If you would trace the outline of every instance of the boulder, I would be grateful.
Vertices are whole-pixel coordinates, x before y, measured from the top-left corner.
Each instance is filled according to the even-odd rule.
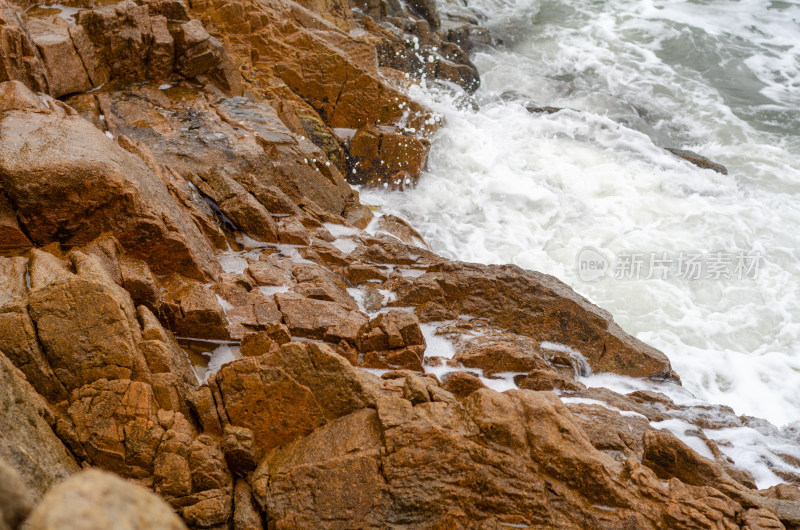
[[[702,526],[732,527],[742,509],[738,502],[711,488],[692,486],[676,481],[662,484],[651,470],[629,459],[624,466],[594,448],[558,397],[546,392],[513,391],[502,394],[485,389],[473,392],[462,405],[455,401],[417,401],[416,405],[398,396],[378,397],[375,410],[365,408],[330,422],[309,435],[267,453],[250,481],[257,501],[277,527],[284,525],[333,529],[343,513],[351,526],[368,527],[388,525],[423,527],[501,527],[510,526],[576,528],[660,528],[668,520],[670,527],[687,528]]]
[[[0,529],[5,530],[17,529],[32,509],[36,498],[33,493],[24,482],[19,472],[0,458]]]
[[[416,183],[425,167],[429,147],[429,143],[415,137],[379,129],[373,126],[365,125],[358,130],[350,141],[348,164],[350,170],[347,175],[350,182],[361,185],[376,186],[386,185],[400,189]]]
[[[26,276],[29,260],[22,257],[15,258],[0,258],[0,350],[18,367],[22,370],[26,378],[42,396],[54,403],[66,399],[67,393],[63,385],[55,375],[45,356],[38,338],[35,325],[28,312]]]
[[[231,425],[248,429],[253,432],[256,449],[260,455],[272,448],[309,433],[329,420],[349,413],[367,405],[371,401],[353,367],[344,359],[325,346],[314,344],[290,343],[282,346],[279,351],[258,357],[249,357],[224,365],[215,376],[212,383],[220,397],[222,406]]]
[[[444,389],[450,392],[459,398],[464,398],[476,391],[486,387],[486,385],[476,376],[467,372],[459,371],[448,375],[444,382]]]
[[[141,333],[133,305],[126,292],[110,279],[96,259],[76,252],[71,255],[77,270],[77,275],[65,270],[46,283],[37,279],[47,275],[47,267],[63,263],[44,253],[36,251],[30,265],[33,288],[29,295],[29,311],[36,327],[36,332],[45,357],[59,381],[70,391],[102,378],[111,379],[129,379],[143,376],[148,371],[145,359],[138,347]]]
[[[37,112],[26,112],[26,101],[35,101],[35,96],[12,82],[0,84],[0,99],[11,98],[11,108],[0,117],[0,134],[5,140],[0,146],[0,184],[15,207],[19,222],[35,244],[42,245],[55,241],[70,245],[86,244],[103,232],[112,232],[132,257],[145,260],[157,274],[178,271],[195,278],[211,278],[220,271],[209,244],[189,217],[173,200],[162,181],[137,157],[124,150],[93,126],[51,99],[48,107],[42,100]]]
[[[534,370],[549,370],[550,366],[541,354],[537,345],[532,345],[531,351],[524,351],[506,343],[496,343],[476,346],[460,351],[455,355],[454,360],[469,368],[479,368],[488,376],[503,372],[528,372]]]
[[[226,340],[230,339],[226,314],[215,293],[204,284],[176,274],[172,274],[161,280],[161,285],[164,292],[163,310],[168,326],[177,336],[184,337],[218,340]]]
[[[8,466],[16,471],[4,471],[3,475],[14,475],[27,488],[16,491],[23,499],[27,498],[38,499],[53,486],[79,470],[74,458],[53,431],[54,417],[48,406],[25,379],[24,375],[0,352],[0,468]],[[16,518],[8,507],[2,507],[3,516]],[[4,479],[2,483],[10,488],[11,483]],[[26,506],[22,504],[15,509],[23,510]],[[0,495],[1,499],[6,499],[5,495]]]
[[[114,134],[123,135],[146,146],[160,164],[168,165],[179,176],[187,179],[236,225],[254,238],[264,241],[276,241],[276,226],[270,215],[298,214],[299,210],[295,203],[317,204],[322,210],[340,214],[352,192],[339,171],[327,161],[326,155],[308,140],[295,135],[282,123],[275,110],[269,104],[244,97],[209,98],[193,85],[182,84],[166,91],[144,86],[97,95],[108,125]]]
[[[455,263],[443,263],[430,266],[428,272],[397,289],[398,297],[393,306],[420,306],[428,302],[434,302],[458,313],[484,318],[497,327],[532,338],[535,343],[546,341],[567,346],[581,353],[595,372],[605,371],[637,377],[676,378],[665,355],[624,332],[614,321],[609,313],[593,305],[554,277],[537,272],[527,271],[512,265],[495,266]]]
[[[48,93],[49,81],[42,57],[32,40],[22,16],[18,11],[4,2],[0,7],[0,81],[18,81],[38,92]]]
[[[426,343],[417,318],[413,313],[403,310],[391,310],[386,313],[382,313],[370,322],[369,328],[360,335],[358,345],[359,351],[363,353],[362,366],[377,368],[404,369],[421,372],[423,356],[426,348]]]
[[[341,49],[332,45],[312,33],[303,31],[282,36],[282,40],[287,46],[278,57],[274,51],[268,54],[276,58],[275,72],[290,89],[310,104],[331,128],[359,128],[368,124],[394,125],[408,112],[410,125],[423,130],[426,112],[417,104],[409,100],[407,96],[389,86],[375,75],[352,61]]]
[[[32,530],[55,530],[65,528],[72,528],[76,530],[98,530],[112,528],[128,530],[147,530],[152,529],[177,530],[185,530],[186,526],[167,504],[155,494],[140,486],[127,481],[111,473],[97,470],[86,470],[53,488],[35,508],[25,523],[26,528]]]
[[[391,502],[389,489],[381,476],[380,439],[381,431],[376,412],[368,408],[333,421],[310,435],[283,448],[272,451],[260,464],[251,481],[254,494],[262,509],[268,511],[276,526],[287,524],[310,528],[333,527],[341,517],[345,517],[349,524],[362,527],[379,526],[387,520],[385,516]],[[301,497],[311,502],[304,507],[296,501]]]
[[[291,268],[297,283],[292,290],[296,293],[311,299],[335,302],[350,310],[356,310],[358,305],[354,298],[348,293],[346,284],[337,276],[322,267],[305,264],[296,264]]]
[[[263,525],[262,518],[252,496],[250,487],[245,480],[238,480],[234,490],[234,502],[233,525],[233,530],[263,530]]]
[[[690,447],[670,433],[665,431],[654,431],[648,430],[643,434],[644,453],[642,459],[642,463],[653,469],[660,478],[667,479],[674,477],[679,478],[683,483],[699,486],[705,485],[712,486],[717,486],[721,483],[732,481],[716,463],[703,457],[695,452]]]
[[[173,30],[177,57],[177,68],[179,72],[188,78],[194,78],[210,70],[220,63],[224,52],[221,44],[209,35],[199,20],[192,20],[179,25]]]
[[[86,69],[70,34],[68,22],[58,17],[53,17],[49,19],[33,18],[29,20],[27,25],[34,43],[40,52],[50,80],[50,94],[54,97],[59,97],[69,94],[88,91],[93,87]]]
[[[316,300],[289,293],[278,293],[275,297],[286,324],[292,334],[296,336],[324,340],[334,342],[344,339],[352,344],[356,343],[359,335],[367,326],[369,321],[368,317],[359,311],[350,310],[335,302]]]

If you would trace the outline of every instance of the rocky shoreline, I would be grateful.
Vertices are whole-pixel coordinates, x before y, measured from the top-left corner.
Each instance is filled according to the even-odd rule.
[[[755,478],[725,455],[703,429],[764,425],[760,419],[736,416],[728,407],[679,404],[657,391],[616,392],[582,384],[583,375],[601,372],[680,384],[665,355],[624,332],[609,315],[551,276],[514,267],[454,263],[431,252],[413,228],[401,218],[373,213],[349,184],[402,189],[418,181],[439,119],[405,94],[410,84],[422,79],[472,93],[480,82],[468,53],[493,41],[466,7],[450,3],[441,13],[431,0],[223,1],[143,0],[112,3],[79,0],[53,5],[0,1],[0,456],[0,529],[77,528],[790,528],[800,526],[800,494],[790,455],[775,455],[774,472],[788,483],[759,491]],[[689,446],[667,428],[680,421],[696,442]]]

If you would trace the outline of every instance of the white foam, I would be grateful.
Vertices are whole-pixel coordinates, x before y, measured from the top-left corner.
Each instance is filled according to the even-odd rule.
[[[698,431],[699,429],[690,423],[677,419],[670,419],[659,422],[651,422],[651,426],[657,429],[664,429],[670,432],[680,439],[699,454],[713,461],[713,455],[702,439],[697,436],[690,434],[693,431]]]
[[[205,376],[205,381],[207,381],[210,374],[215,373],[226,363],[242,358],[238,346],[226,345],[222,345],[211,352],[208,367]]]
[[[323,223],[324,228],[330,232],[333,236],[338,238],[351,236],[359,234],[361,231],[356,228],[328,222]]]
[[[245,270],[248,266],[248,262],[246,258],[246,253],[229,251],[227,252],[217,254],[217,258],[222,268],[226,273],[239,274],[243,274]]]
[[[48,6],[44,5],[31,6],[46,11],[53,10],[54,12],[57,8],[60,12],[55,15],[69,22],[74,24],[76,21],[75,17],[79,11],[85,8],[67,6],[63,4],[56,3]]]
[[[344,254],[348,255],[357,248],[358,244],[355,240],[348,238],[338,238],[330,243],[334,246]]]
[[[623,416],[628,417],[635,417],[647,420],[647,417],[634,411],[624,410],[614,407],[603,401],[589,398],[567,397],[561,396],[561,401],[566,404],[581,404],[598,405],[618,413]]]
[[[361,199],[409,220],[436,252],[455,259],[483,263],[509,263],[555,275],[610,312],[625,330],[667,353],[689,392],[701,400],[729,405],[738,412],[763,417],[780,426],[800,419],[800,230],[800,125],[798,69],[800,62],[796,26],[799,6],[762,0],[743,0],[734,8],[722,0],[672,2],[617,0],[595,3],[567,0],[558,3],[478,0],[473,4],[508,47],[478,52],[473,58],[482,75],[482,86],[476,95],[481,111],[459,110],[451,103],[457,97],[432,87],[412,88],[412,95],[444,116],[444,125],[434,138],[427,171],[416,188],[401,193],[362,189]],[[588,245],[607,251],[759,251],[766,257],[758,278],[739,281],[658,279],[622,282],[609,277],[592,283],[581,282],[574,267],[579,250]],[[728,166],[728,176],[697,168],[659,148],[662,144],[692,149]],[[525,107],[530,103],[573,108],[554,114],[531,114]],[[521,93],[499,97],[510,88]]]
[[[421,323],[420,327],[427,345],[426,349],[425,356],[434,356],[448,359],[452,359],[456,352],[455,346],[451,340],[442,335],[436,334],[438,327],[446,323],[441,322],[437,323]]]
[[[280,286],[260,286],[259,289],[266,297],[271,297],[275,294],[288,292],[290,288],[288,285],[282,285]]]

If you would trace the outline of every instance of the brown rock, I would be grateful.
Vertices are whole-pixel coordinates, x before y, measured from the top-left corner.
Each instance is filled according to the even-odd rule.
[[[43,352],[38,339],[34,323],[28,312],[26,294],[26,275],[28,260],[21,258],[0,258],[0,352],[4,352],[13,363],[22,370],[28,380],[41,395],[55,403],[67,398],[67,393],[60,381],[55,375]]]
[[[243,357],[255,357],[273,352],[278,348],[278,344],[274,341],[272,339],[266,331],[260,331],[262,332],[251,333],[244,336],[240,346],[240,352]]]
[[[469,368],[479,368],[483,370],[485,375],[491,375],[502,372],[528,372],[535,369],[549,370],[549,366],[542,356],[539,349],[534,345],[531,352],[525,352],[506,343],[498,343],[469,348],[459,352],[455,355],[454,359]]]
[[[623,416],[618,412],[597,404],[571,403],[566,406],[573,414],[576,422],[582,429],[594,447],[621,462],[632,456],[641,460],[643,449],[642,436],[644,432],[651,429],[647,420],[642,417]]]
[[[382,270],[377,267],[373,266],[354,263],[347,267],[346,275],[348,280],[355,285],[359,285],[371,281],[375,281],[382,282],[388,280],[388,275]]]
[[[15,529],[20,526],[34,506],[35,498],[34,494],[23,481],[19,472],[0,458],[0,529],[7,530]]]
[[[660,478],[665,479],[673,477],[679,478],[684,483],[698,486],[705,485],[713,486],[726,481],[731,482],[730,478],[721,470],[717,464],[699,455],[683,442],[667,431],[646,431],[643,436],[644,452],[642,459],[642,463],[653,469]]]
[[[568,389],[572,389],[575,382],[567,379],[552,370],[546,369],[535,369],[530,372],[517,383],[520,389],[524,389],[540,391]]]
[[[154,469],[153,478],[155,491],[159,494],[166,497],[177,497],[191,494],[192,490],[192,478],[189,463],[185,457],[179,454],[173,453],[161,453],[156,458],[154,462]]]
[[[359,334],[367,326],[369,321],[367,316],[360,312],[350,310],[334,302],[315,300],[288,293],[278,293],[275,297],[286,324],[293,335],[310,338],[330,340],[336,342],[342,339],[348,340],[351,344],[355,344]]]
[[[251,430],[243,427],[237,427],[233,425],[225,425],[224,436],[221,445],[222,449],[229,467],[233,473],[244,476],[255,469],[257,463],[256,458],[256,452],[254,435]]]
[[[282,222],[278,230],[278,236],[281,243],[285,244],[305,246],[310,245],[310,238],[308,233],[301,223],[295,219],[291,218]]]
[[[69,27],[67,22],[57,17],[53,17],[49,19],[33,18],[28,21],[28,27],[33,41],[40,53],[47,71],[50,82],[50,94],[55,97],[59,97],[76,92],[84,92],[92,88],[91,81],[70,35]]]
[[[144,261],[123,257],[119,262],[119,267],[123,286],[130,295],[133,301],[136,306],[145,305],[150,311],[157,312],[161,304],[161,291],[155,278],[147,265]]]
[[[349,223],[355,227],[363,230],[367,227],[374,217],[371,209],[367,206],[359,204],[348,204],[345,210],[344,214],[348,223]]]
[[[448,375],[447,379],[444,382],[444,389],[452,393],[459,398],[464,398],[476,391],[487,387],[478,377],[467,372],[458,371]]]
[[[174,40],[168,29],[167,17],[162,16],[150,16],[152,36],[152,43],[148,52],[148,67],[147,76],[152,79],[165,79],[172,73],[174,66],[175,49]],[[171,4],[181,6],[182,2],[176,1]],[[153,12],[152,7],[149,11]],[[149,4],[152,6],[155,2]]]
[[[337,48],[330,45],[318,37],[306,32],[298,32],[283,38],[284,42],[291,47],[291,52],[282,56],[275,68],[278,75],[290,89],[310,103],[330,127],[358,128],[366,124],[378,123],[390,125],[399,120],[405,111],[410,111],[416,125],[422,112],[420,106],[409,101],[407,97],[386,85],[375,76],[352,62]]]
[[[358,303],[346,292],[346,284],[338,277],[330,273],[325,268],[304,264],[295,264],[292,269],[298,283],[293,288],[294,292],[311,299],[330,301],[335,302],[350,310],[358,309]]]
[[[430,402],[431,398],[424,380],[416,375],[410,374],[405,378],[405,382],[403,388],[403,397],[413,404],[417,404]]]
[[[382,216],[378,220],[378,228],[382,231],[386,232],[396,237],[402,241],[409,244],[419,246],[425,248],[429,248],[424,239],[408,222],[396,216],[387,214]]]
[[[365,367],[385,369],[405,369],[417,372],[423,372],[422,364],[425,348],[424,346],[412,346],[391,350],[365,352],[361,365]]]
[[[194,78],[210,70],[220,63],[223,52],[221,44],[209,35],[199,20],[192,20],[175,27],[174,34],[178,71],[188,78]]]
[[[211,434],[221,435],[223,430],[219,414],[213,393],[208,385],[203,385],[195,390],[188,393],[187,400],[190,407],[199,420],[202,428],[203,432]]]
[[[264,529],[261,517],[253,499],[250,487],[245,480],[238,480],[234,490],[234,502],[233,525],[234,530],[260,530]]]
[[[21,15],[12,7],[5,4],[0,8],[0,60],[0,81],[18,81],[38,92],[47,92],[49,83],[41,55],[31,40],[30,35]]]
[[[221,284],[217,284],[213,288],[220,298],[220,302],[228,304],[225,311],[228,323],[228,329],[231,337],[238,339],[253,331],[267,331],[280,324],[282,317],[273,296],[266,296],[261,290],[251,289],[250,285],[239,283],[226,282]]]
[[[81,11],[78,15],[77,20],[94,46],[96,58],[108,72],[109,78],[129,81],[146,79],[147,71],[148,45],[152,38],[152,29],[147,6],[137,6],[133,1],[126,1],[115,5],[98,7],[94,9]]]
[[[152,312],[144,306],[138,306],[137,311],[137,317],[142,329],[142,335],[143,341],[139,346],[145,358],[149,368],[152,374],[167,373],[176,377],[186,385],[193,386],[197,383],[197,376],[186,354],[177,343],[172,335],[165,330]]]
[[[366,405],[370,399],[363,388],[355,369],[329,348],[315,344],[290,343],[281,347],[280,351],[266,356],[247,358],[224,365],[214,379],[219,391],[225,411],[232,425],[250,429],[254,434],[257,448],[260,453],[295,438],[309,433],[329,419],[341,416]]]
[[[57,377],[67,390],[72,390],[102,378],[113,379],[128,379],[141,376],[148,371],[144,357],[137,347],[141,335],[133,306],[127,294],[108,277],[96,259],[76,252],[71,255],[78,274],[64,272],[60,278],[43,285],[39,282],[41,261],[31,260],[32,291],[29,296],[29,309],[45,356]]]
[[[295,282],[290,270],[267,258],[249,264],[245,272],[257,285],[264,286],[277,286],[290,285]]]
[[[311,390],[299,383],[279,368],[264,366],[261,357],[243,359],[224,365],[215,376],[214,383],[218,387],[224,409],[232,425],[247,428],[253,432],[258,451],[263,452],[295,438],[309,433],[325,422],[323,413]]]
[[[136,157],[125,151],[85,120],[68,113],[54,103],[50,112],[27,113],[20,110],[7,112],[0,121],[0,133],[6,140],[0,146],[0,166],[3,187],[16,208],[20,223],[36,244],[42,245],[56,240],[71,245],[87,243],[103,232],[112,232],[131,256],[146,260],[157,274],[175,270],[197,278],[211,277],[219,271],[209,245],[185,212],[176,205],[163,183]],[[17,85],[2,83],[0,99],[22,92]]]
[[[267,330],[268,335],[278,344],[281,345],[291,342],[292,338],[291,333],[287,326],[283,324],[277,324],[270,326]]]
[[[728,174],[727,170],[723,165],[716,163],[701,155],[692,151],[673,148],[666,148],[670,153],[691,163],[692,164],[704,169],[710,169],[724,175]]]
[[[208,96],[191,85],[182,85],[164,92],[151,87],[130,87],[124,91],[98,94],[98,98],[110,129],[116,134],[126,136],[147,146],[159,162],[172,168],[178,175],[188,179],[226,214],[229,205],[230,217],[243,228],[267,230],[267,226],[258,226],[255,219],[248,220],[244,208],[237,214],[233,207],[247,206],[247,212],[258,213],[258,219],[270,224],[267,214],[298,214],[299,210],[294,201],[318,205],[322,210],[340,214],[352,192],[334,165],[326,165],[326,155],[310,142],[294,135],[281,121],[276,112],[269,104],[244,97],[235,97],[224,99]],[[185,130],[187,121],[192,123],[190,130]],[[228,204],[225,199],[235,199],[239,201]]]
[[[337,420],[311,434],[267,455],[251,480],[257,500],[278,526],[290,522],[301,526],[328,527],[337,514],[346,513],[350,524],[368,527],[396,521],[406,525],[429,527],[434,525],[500,527],[506,524],[564,528],[613,527],[624,520],[636,527],[655,527],[660,518],[658,504],[634,504],[628,485],[615,478],[623,469],[594,449],[571,420],[569,413],[552,394],[516,392],[506,396],[482,389],[466,400],[466,410],[456,402],[412,403],[400,398],[378,398],[377,413],[367,408]],[[587,498],[604,509],[585,504]]]
[[[401,189],[405,186],[415,184],[425,167],[429,145],[416,137],[407,136],[366,125],[359,129],[350,142],[348,166],[352,169],[348,173],[348,179],[355,184],[377,186],[388,184]],[[399,178],[405,179],[398,183],[394,182]],[[396,177],[398,173],[406,177]]]
[[[32,244],[21,228],[14,210],[8,200],[2,192],[0,192],[0,252],[28,249]]]
[[[74,427],[76,440],[85,451],[90,462],[105,469],[140,478],[152,475],[153,463],[164,429],[159,426],[156,416],[158,404],[151,386],[145,383],[121,379],[110,380],[100,379],[82,387],[71,394],[68,415]]]
[[[398,299],[393,303],[399,306],[416,306],[429,302],[438,302],[459,313],[485,318],[492,324],[518,334],[530,336],[536,342],[547,341],[567,345],[584,355],[594,371],[607,371],[638,377],[675,377],[665,355],[622,331],[609,314],[593,305],[553,277],[534,272],[525,271],[515,266],[488,266],[451,263],[431,266],[428,272],[398,290]]]
[[[375,411],[364,409],[334,421],[310,435],[284,448],[273,450],[260,464],[251,481],[256,498],[278,527],[285,524],[303,527],[326,527],[346,513],[349,524],[360,526],[379,526],[384,519],[391,499],[388,487],[380,475],[380,429]],[[311,502],[304,508],[296,501],[301,497]],[[303,473],[305,467],[311,474]]]
[[[53,530],[65,528],[72,528],[78,530],[97,530],[111,528],[125,528],[133,530],[158,529],[185,530],[186,526],[167,504],[156,495],[142,487],[126,481],[110,473],[96,470],[87,470],[72,477],[50,490],[41,503],[37,505],[26,522],[26,528],[33,530]]]
[[[36,500],[53,486],[79,469],[75,461],[51,428],[54,421],[52,413],[44,401],[25,379],[24,375],[0,352],[0,466],[7,465],[16,470],[22,482]],[[8,508],[3,508],[3,517],[15,517]],[[20,490],[18,494],[25,497],[24,491]],[[9,485],[4,479],[2,484]]]
[[[189,497],[197,502],[179,510],[180,515],[190,527],[197,527],[204,528],[217,526],[223,524],[231,518],[233,510],[233,498],[231,489],[225,489],[211,490]]]
[[[405,347],[420,346],[423,353],[425,349],[425,341],[417,318],[413,313],[402,310],[391,310],[379,315],[370,322],[369,329],[362,334],[359,341],[359,351],[368,352],[395,349],[401,349]]]
[[[176,273],[162,279],[162,287],[164,291],[164,299],[163,310],[170,329],[178,336],[219,340],[226,340],[230,338],[227,319],[223,308],[214,293],[202,283],[182,277]]]

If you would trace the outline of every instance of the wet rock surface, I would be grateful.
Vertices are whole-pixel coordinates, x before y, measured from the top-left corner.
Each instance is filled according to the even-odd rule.
[[[467,54],[492,41],[467,10],[438,10],[434,2],[244,0],[240,2],[157,0],[53,7],[0,2],[0,528],[505,528],[779,528],[800,526],[800,464],[790,442],[765,456],[785,484],[761,491],[720,432],[745,428],[753,436],[778,429],[720,406],[680,401],[651,390],[598,388],[592,373],[644,378],[668,392],[681,387],[665,355],[624,332],[609,315],[551,276],[514,267],[455,263],[433,254],[413,227],[398,217],[373,213],[348,182],[401,189],[414,184],[424,170],[437,117],[405,94],[416,78],[474,91],[480,80]]]

